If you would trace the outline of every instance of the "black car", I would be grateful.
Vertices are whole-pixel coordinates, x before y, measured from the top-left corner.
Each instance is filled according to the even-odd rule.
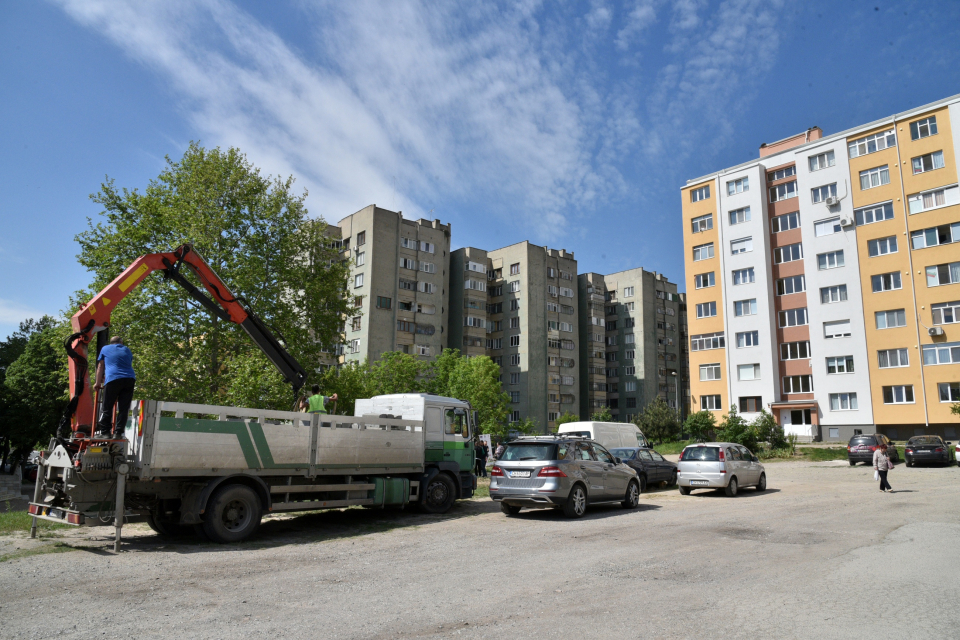
[[[848,459],[850,466],[854,466],[858,462],[863,462],[872,466],[874,453],[882,444],[886,444],[888,448],[888,455],[891,461],[896,463],[900,461],[898,452],[892,442],[883,434],[868,434],[854,435],[849,442],[848,447]]]
[[[951,461],[950,450],[951,442],[945,442],[937,435],[924,435],[911,437],[907,442],[905,448],[905,455],[906,465],[910,467],[917,463],[937,463],[949,465]]]
[[[641,491],[645,491],[648,484],[665,484],[669,486],[675,485],[677,481],[677,464],[664,459],[662,455],[652,449],[643,447],[625,447],[611,449],[611,453],[619,458],[626,464],[636,471],[641,483]]]

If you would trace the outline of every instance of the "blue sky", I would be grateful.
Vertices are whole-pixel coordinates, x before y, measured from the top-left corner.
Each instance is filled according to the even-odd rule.
[[[0,336],[6,336],[22,318],[63,310],[70,294],[88,283],[88,274],[77,264],[74,237],[99,210],[88,198],[108,175],[121,186],[142,188],[163,169],[164,156],[179,157],[192,139],[209,146],[237,146],[266,173],[296,176],[298,187],[309,189],[309,211],[333,222],[371,203],[453,223],[453,244],[495,248],[525,239],[575,251],[580,271],[611,272],[640,265],[684,282],[679,189],[686,179],[757,157],[758,145],[819,125],[827,134],[960,92],[960,2],[822,2],[658,0],[483,3],[345,2],[283,2],[62,0],[54,2],[5,2],[0,9],[0,220]]]

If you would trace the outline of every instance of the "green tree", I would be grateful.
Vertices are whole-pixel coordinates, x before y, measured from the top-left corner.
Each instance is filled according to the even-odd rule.
[[[476,356],[474,357],[461,357],[449,378],[448,396],[468,401],[474,409],[478,411],[479,433],[495,433],[502,429],[509,412],[509,395],[503,391],[500,381],[500,367],[488,356]]]
[[[335,412],[340,415],[353,415],[357,399],[368,398],[372,396],[369,378],[369,369],[366,361],[362,362],[351,361],[338,367],[330,367],[324,371],[320,377],[319,385],[323,394],[329,396],[336,393],[338,398]],[[328,411],[333,412],[333,407],[328,407]]]
[[[762,408],[760,415],[756,417],[751,424],[759,441],[768,443],[772,449],[781,449],[787,446],[787,439],[782,427],[778,425],[774,416]]]
[[[705,440],[709,438],[711,433],[715,431],[716,427],[716,419],[712,411],[701,410],[688,415],[684,423],[683,429],[692,438],[696,440]]]
[[[737,443],[746,447],[753,452],[757,451],[758,442],[757,433],[754,427],[745,420],[738,412],[736,405],[731,405],[729,413],[723,417],[717,436],[721,441]]]
[[[960,416],[960,402],[951,405],[951,414]]]
[[[568,410],[558,417],[555,422],[557,429],[563,424],[572,422],[576,422],[580,421],[580,416],[574,414]]]
[[[428,366],[424,387],[426,392],[431,394],[450,397],[451,378],[462,359],[461,352],[457,349],[445,348]]]
[[[590,420],[598,422],[613,422],[613,417],[610,411],[609,407],[604,406],[599,410],[594,412],[591,416]]]
[[[368,366],[369,374],[369,390],[372,395],[379,395],[409,393],[418,393],[422,391],[422,384],[421,377],[426,369],[426,364],[412,355],[396,351],[382,353],[379,360]]]
[[[648,404],[635,420],[635,424],[639,427],[647,438],[658,443],[676,440],[679,434],[680,425],[677,412],[669,407],[667,403],[659,395],[654,401]]]
[[[308,217],[303,195],[293,192],[293,179],[263,177],[238,149],[205,149],[193,142],[179,161],[167,159],[167,167],[143,191],[120,189],[109,178],[91,198],[104,208],[99,219],[76,237],[80,245],[79,262],[93,274],[90,290],[77,296],[81,302],[103,288],[141,254],[167,251],[190,242],[233,291],[284,340],[286,347],[316,381],[324,347],[342,342],[343,318],[354,310],[346,294],[349,267],[327,237],[327,224],[321,219]],[[288,390],[284,399],[280,377],[255,371],[272,367],[239,326],[213,317],[176,284],[157,276],[148,278],[114,309],[111,330],[123,336],[134,353],[138,397],[216,404],[238,400],[272,408],[288,409],[294,400]],[[186,268],[180,272],[203,289]]]

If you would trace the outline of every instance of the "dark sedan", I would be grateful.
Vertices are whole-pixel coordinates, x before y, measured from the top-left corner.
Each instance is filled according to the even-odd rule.
[[[931,435],[925,435],[911,437],[907,442],[905,448],[905,460],[908,467],[913,466],[917,463],[936,463],[949,465],[951,461],[951,442],[944,442],[939,436]]]
[[[669,487],[677,483],[677,465],[664,459],[662,455],[651,449],[640,447],[611,448],[611,453],[636,471],[641,483],[641,491],[645,491],[648,484],[664,484]]]

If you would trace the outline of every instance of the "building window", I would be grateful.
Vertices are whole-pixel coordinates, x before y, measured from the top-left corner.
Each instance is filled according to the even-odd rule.
[[[960,300],[951,302],[936,304],[931,306],[932,314],[932,320],[934,325],[949,324],[960,322]]]
[[[626,298],[632,297],[634,296],[635,288],[632,286],[628,287],[624,287],[623,292],[623,297]]]
[[[377,296],[376,304],[376,308],[383,309],[391,309],[392,299],[388,297]]]
[[[908,349],[903,348],[878,351],[878,368],[892,368],[909,367],[909,362]]]
[[[941,286],[960,282],[960,262],[930,266],[926,267],[927,287]]]
[[[874,257],[888,254],[898,252],[896,235],[872,240],[868,240],[868,252],[870,257]]]
[[[840,357],[831,357],[826,359],[827,373],[830,374],[840,374],[853,373],[854,371],[853,356],[842,356]]]
[[[722,410],[722,401],[720,395],[701,395],[701,410]]]
[[[838,233],[842,230],[839,216],[815,222],[815,236],[824,236]]]
[[[402,311],[414,311],[414,303],[400,300],[398,302],[398,309]]]
[[[761,411],[763,406],[762,401],[762,397],[739,397],[739,409],[741,413],[757,413]]]
[[[471,271],[479,273],[486,275],[487,273],[486,267],[482,264],[470,261],[466,261],[464,265],[464,271]]]
[[[503,292],[503,285],[499,285],[497,286],[488,288],[488,295],[492,297],[497,297],[502,296]]]
[[[559,292],[561,297],[573,297],[574,293],[572,289],[570,288],[564,287],[560,287]]]
[[[695,288],[698,289],[715,286],[715,276],[714,272],[708,272],[710,273],[699,274],[695,276]]]
[[[625,366],[624,369],[624,375],[628,375],[630,376],[635,375],[636,367],[634,366]],[[614,372],[614,376],[616,376],[616,369],[613,369]]]
[[[713,213],[693,218],[691,222],[692,224],[692,233],[698,233],[713,229]]]
[[[875,313],[876,329],[884,329],[902,327],[906,326],[905,317],[905,309],[897,309],[899,310],[880,311]]]
[[[803,275],[799,275],[776,280],[776,289],[777,295],[787,295],[795,293],[799,293],[805,291],[805,280]]]
[[[625,359],[628,360],[633,360],[635,356],[635,350],[626,350],[625,353]]]
[[[363,266],[365,262],[365,252],[359,252],[356,254],[355,261],[355,265],[358,266]]]
[[[700,371],[700,381],[706,381],[721,380],[721,367],[719,363],[715,363],[709,364],[700,365],[699,369]]]
[[[960,363],[960,343],[955,342],[935,345],[924,345],[922,349],[923,365],[929,365],[956,364]]]
[[[417,313],[428,315],[434,315],[436,312],[436,306],[422,303],[418,303],[417,308]]]
[[[741,301],[735,301],[734,306],[735,316],[755,315],[757,312],[757,302],[755,298]]]
[[[693,260],[698,261],[713,258],[714,256],[714,246],[712,242],[704,245],[695,246],[693,249]]]
[[[520,412],[518,411],[514,411],[510,413],[510,422],[519,422],[521,418],[520,417]]]
[[[887,131],[875,134],[851,141],[848,144],[850,158],[853,158],[865,155],[891,147],[896,146],[896,139],[894,130],[892,129]]]
[[[937,151],[932,153],[922,155],[911,159],[912,169],[914,175],[935,170],[944,168],[944,161],[942,151]]]
[[[938,383],[939,397],[941,402],[947,403],[960,402],[960,382],[948,382],[946,383]]]
[[[744,223],[751,220],[750,206],[730,211],[729,214],[730,224],[733,225]]]
[[[429,294],[435,293],[437,288],[435,284],[421,281],[417,283],[418,285],[418,291]]]
[[[520,392],[516,391],[512,391],[508,393],[510,393],[511,403],[519,403],[520,401]]]
[[[420,241],[420,249],[421,251],[433,254],[435,253],[435,244],[430,242]]]
[[[827,304],[834,303],[847,300],[847,288],[845,284],[828,287],[824,287],[820,289],[821,304]]]
[[[520,318],[518,317],[511,317],[509,320],[509,327],[512,329],[516,329],[520,327]]]
[[[416,270],[417,264],[415,260],[407,258],[400,258],[400,262],[399,267],[412,270]]]
[[[520,336],[518,335],[514,335],[509,337],[509,346],[512,347],[519,347],[520,345]]]
[[[860,226],[891,219],[894,217],[892,201],[882,204],[870,206],[855,210],[856,225]]]
[[[397,322],[397,330],[402,332],[406,332],[413,333],[416,327],[415,323],[409,321],[399,320]]]
[[[470,316],[464,316],[464,326],[478,328],[484,328],[486,325],[486,321],[481,318]]]
[[[748,176],[743,178],[727,182],[728,195],[733,195],[735,194],[749,191]]]
[[[753,364],[737,365],[738,380],[744,381],[755,380],[760,380],[760,366],[758,362]]]
[[[901,275],[899,272],[891,272],[893,273],[880,274],[871,276],[872,292],[881,292],[900,289],[902,288]]]
[[[738,254],[752,251],[753,249],[752,237],[749,237],[731,241],[731,254],[735,255]]]
[[[799,212],[794,212],[777,216],[771,219],[771,233],[777,233],[797,228],[799,227]]]
[[[807,308],[803,308],[791,309],[778,312],[779,326],[781,328],[806,325],[808,322]]]
[[[361,328],[361,324],[362,316],[358,316],[351,319],[351,331],[359,331]]]
[[[746,284],[755,282],[755,271],[753,267],[742,269],[733,271],[733,284],[736,285]]]
[[[520,263],[514,263],[510,265],[509,274],[510,275],[519,275],[520,271]]]
[[[480,280],[466,279],[464,282],[464,288],[466,289],[480,291],[486,291],[486,282]]]
[[[510,359],[509,364],[512,366],[519,366],[520,364],[520,354],[512,354],[511,356],[510,354]]]
[[[938,133],[937,129],[936,116],[932,116],[910,123],[911,139],[916,140],[930,136]]]
[[[956,204],[960,201],[960,191],[956,185],[950,187],[937,189],[909,196],[908,199],[909,213],[913,214],[933,209],[944,206]]]
[[[824,270],[842,267],[844,266],[844,255],[843,250],[824,253],[817,256],[819,270]]]
[[[889,184],[890,180],[889,175],[888,164],[859,172],[860,186],[863,191],[883,185]]]
[[[710,185],[705,186],[691,191],[691,202],[697,202],[706,199],[710,197]]]
[[[713,317],[716,316],[716,301],[702,303],[696,305],[697,318]],[[617,323],[613,322],[614,326]]]
[[[796,175],[796,168],[794,164],[790,166],[774,171],[768,173],[768,181],[773,181],[783,179],[791,176]]]
[[[848,337],[852,336],[851,329],[851,324],[849,320],[840,320],[842,321],[825,322],[823,323],[825,339],[830,339]]]
[[[943,225],[926,229],[911,232],[911,237],[913,249],[919,249],[953,243],[960,242],[960,222],[956,222],[948,225]]]
[[[364,282],[364,275],[365,274],[361,273],[360,274],[356,274],[354,279],[355,283],[354,285],[356,289],[357,288],[362,287]]]
[[[883,399],[885,404],[903,404],[914,403],[914,394],[912,385],[895,385],[882,387]]]
[[[799,260],[803,258],[802,243],[796,243],[788,245],[774,249],[774,262],[777,264]]]
[[[797,197],[797,183],[796,180],[776,186],[769,189],[770,202],[775,202]]]
[[[355,339],[348,342],[348,353],[359,353],[360,349],[360,339]]]
[[[811,189],[812,203],[818,203],[823,202],[830,197],[836,197],[837,193],[836,183],[831,184]]]
[[[824,169],[835,165],[835,160],[834,151],[831,150],[808,158],[809,170],[812,172]]]
[[[635,342],[635,334],[631,333],[625,335],[624,344],[634,344]]]
[[[419,264],[419,271],[427,273],[436,273],[436,268],[435,264],[430,262],[420,261]]]
[[[406,290],[415,291],[417,287],[416,281],[411,281],[406,279],[400,278],[399,281],[399,289]]]
[[[758,331],[748,331],[746,332],[740,332],[736,333],[737,348],[755,347],[759,345],[759,340]]]
[[[405,248],[416,250],[417,246],[417,242],[414,238],[400,237],[400,247]]]
[[[809,341],[796,341],[798,342],[781,343],[780,350],[781,360],[809,359],[811,356]]]
[[[725,348],[725,339],[722,332],[716,333],[695,335],[691,336],[691,351],[698,351]]]
[[[829,395],[830,407],[831,411],[850,411],[858,409],[856,393],[833,393]],[[834,436],[831,432],[831,437],[837,437],[839,436]]]
[[[783,393],[787,394],[796,393],[811,393],[813,388],[811,375],[798,375],[794,376],[784,376],[782,379],[783,389]]]
[[[358,233],[357,234],[356,246],[361,246],[365,245],[366,239],[365,231],[362,231]]]
[[[520,307],[519,304],[519,300],[513,299],[514,300],[510,300],[510,311],[518,311]]]

